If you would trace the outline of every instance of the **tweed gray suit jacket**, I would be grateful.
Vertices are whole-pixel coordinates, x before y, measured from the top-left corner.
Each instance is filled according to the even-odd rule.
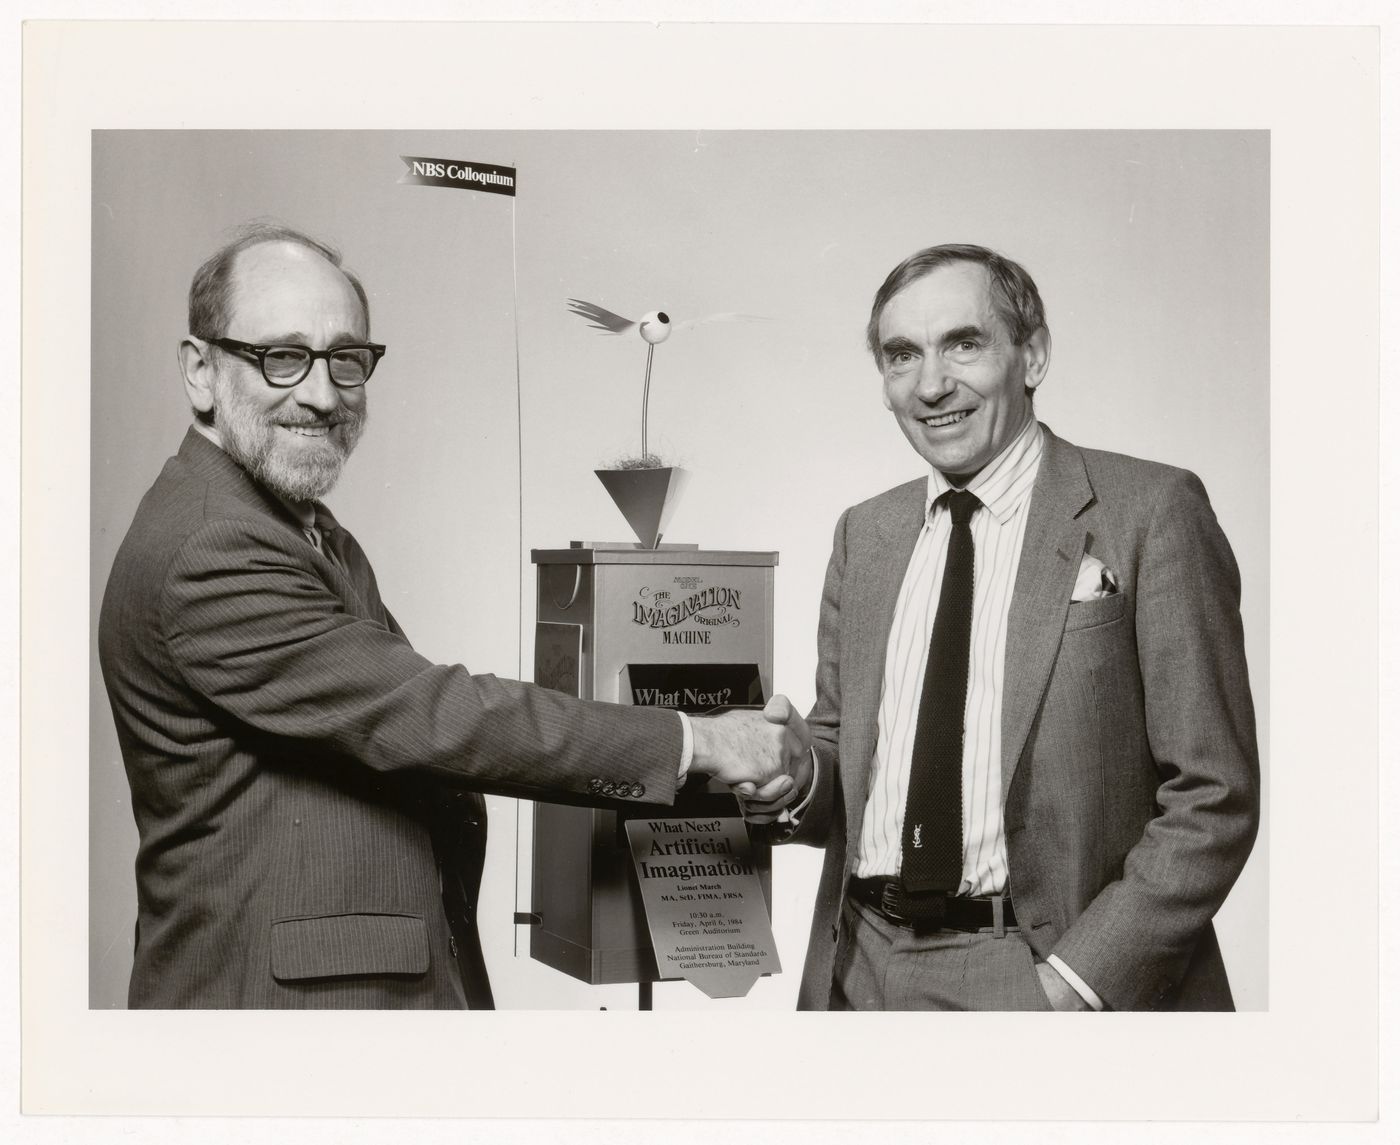
[[[1240,618],[1238,569],[1199,479],[1185,470],[1070,445],[1047,430],[1009,615],[1002,715],[1003,812],[1011,893],[1019,922],[1038,957],[1058,954],[1114,1009],[1232,1009],[1231,994],[1211,922],[1249,855],[1258,825],[1259,769]],[[923,520],[927,482],[921,478],[847,510],[837,526],[822,602],[816,704],[809,719],[817,746],[818,772],[812,801],[791,840],[827,848],[798,1007],[824,1010],[843,947],[840,910],[855,854],[876,735],[886,646],[897,594]],[[1081,560],[1087,552],[1115,571],[1120,592],[1102,599],[1070,603]]]
[[[599,804],[591,790],[608,781],[651,804],[672,801],[683,736],[675,713],[572,700],[553,692],[429,662],[414,651],[384,606],[365,555],[345,530],[333,529],[325,541],[338,560],[315,551],[288,512],[223,451],[192,430],[142,502],[114,563],[100,616],[99,652],[127,771],[140,838],[137,862],[138,930],[129,1001],[140,1007],[459,1007],[466,1004],[442,903],[432,838],[433,818],[446,813],[467,822],[484,811],[475,793],[462,802],[460,790]]]

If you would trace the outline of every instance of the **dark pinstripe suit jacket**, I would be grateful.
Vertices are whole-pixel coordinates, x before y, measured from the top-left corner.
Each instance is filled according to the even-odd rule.
[[[98,648],[130,783],[140,840],[137,862],[138,935],[129,1002],[141,1007],[460,1007],[465,1001],[442,906],[431,829],[441,807],[462,807],[444,788],[593,803],[589,780],[616,781],[646,802],[671,802],[681,750],[680,723],[672,712],[569,700],[557,693],[429,662],[414,652],[380,600],[372,569],[354,539],[338,528],[326,538],[339,563],[315,551],[286,510],[218,447],[192,430],[142,502],[114,563],[101,612]],[[457,816],[470,820],[481,811],[473,794]]]
[[[1012,899],[1027,940],[1041,958],[1056,952],[1114,1009],[1230,1009],[1232,998],[1211,921],[1247,859],[1259,824],[1259,767],[1239,610],[1240,581],[1234,559],[1199,480],[1185,470],[1070,445],[1046,430],[1008,621],[1001,727],[1003,811]],[[839,917],[859,835],[875,741],[886,646],[898,592],[924,518],[927,481],[922,478],[849,509],[838,524],[822,603],[816,704],[810,718],[820,764],[817,788],[793,840],[827,848],[798,1006],[825,1010],[842,947]],[[1116,573],[1120,592],[1104,599],[1070,603],[1083,554],[1093,554]]]

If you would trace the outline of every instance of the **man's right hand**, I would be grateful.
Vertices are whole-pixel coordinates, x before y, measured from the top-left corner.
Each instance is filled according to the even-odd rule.
[[[773,796],[764,791],[748,792],[739,791],[745,819],[751,824],[764,825],[779,821],[784,810],[792,804],[801,804],[813,780],[812,737],[805,721],[784,695],[775,695],[763,709],[764,718],[771,723],[785,726],[804,748],[801,754],[794,762],[791,771],[793,783],[790,789]]]
[[[770,802],[791,794],[794,784],[793,773],[803,768],[810,752],[810,740],[804,723],[798,718],[796,725],[768,718],[768,710],[781,703],[788,712],[792,709],[785,697],[774,697],[763,712],[742,710],[711,717],[692,717],[693,750],[690,772],[716,778],[742,797]]]

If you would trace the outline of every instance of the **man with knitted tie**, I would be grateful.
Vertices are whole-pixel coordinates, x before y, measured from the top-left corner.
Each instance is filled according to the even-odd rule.
[[[386,348],[369,340],[369,298],[332,249],[286,227],[253,226],[205,262],[191,286],[189,334],[178,352],[195,423],[141,504],[112,568],[100,617],[99,649],[139,827],[137,936],[129,999],[133,1007],[265,1008],[452,1007],[492,1005],[474,915],[485,840],[484,792],[591,804],[669,803],[687,772],[715,777],[760,801],[784,796],[791,784],[785,768],[803,749],[795,734],[748,711],[703,720],[664,710],[591,703],[419,657],[385,607],[366,555],[319,500],[334,485],[366,422],[365,385]]]
[[[838,524],[822,600],[816,703],[808,719],[816,748],[786,810],[787,839],[827,849],[798,1007],[812,1009],[1232,1009],[1232,996],[1211,921],[1246,861],[1258,827],[1258,761],[1240,618],[1238,569],[1199,480],[1185,470],[1070,445],[1035,420],[1032,399],[1049,366],[1050,338],[1039,293],[1025,269],[984,247],[950,244],[917,252],[891,273],[876,295],[867,331],[889,408],[930,474],[847,510]],[[773,712],[805,737],[800,716]]]

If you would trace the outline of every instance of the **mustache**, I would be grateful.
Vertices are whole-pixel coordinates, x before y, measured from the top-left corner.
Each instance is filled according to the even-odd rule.
[[[331,428],[341,425],[353,425],[362,421],[364,415],[356,411],[352,411],[341,408],[334,413],[322,416],[308,413],[304,416],[285,415],[276,419],[277,424],[284,427],[326,427]]]

